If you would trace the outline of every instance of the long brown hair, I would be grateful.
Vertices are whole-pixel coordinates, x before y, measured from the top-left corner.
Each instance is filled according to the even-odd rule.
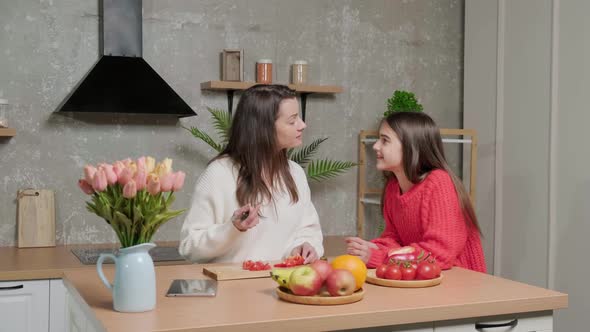
[[[276,188],[285,189],[289,192],[292,202],[298,202],[298,195],[297,188],[290,172],[286,149],[279,151],[277,146],[275,122],[278,116],[280,103],[285,99],[296,98],[295,91],[283,85],[255,85],[244,91],[237,106],[232,122],[228,144],[222,152],[213,160],[228,156],[238,165],[239,169],[236,197],[240,205],[251,204],[255,205],[272,199],[272,191]],[[264,180],[268,180],[269,188]]]
[[[481,235],[481,230],[469,196],[461,180],[451,170],[445,158],[442,140],[439,129],[433,119],[425,113],[417,112],[397,112],[388,116],[384,120],[398,136],[402,146],[402,161],[404,170],[408,180],[415,184],[421,182],[432,170],[441,169],[447,172],[451,178],[458,196],[461,207],[468,225],[476,228]]]

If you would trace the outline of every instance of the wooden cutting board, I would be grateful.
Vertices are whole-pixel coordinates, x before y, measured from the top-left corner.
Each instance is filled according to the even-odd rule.
[[[252,271],[244,270],[241,264],[229,264],[227,265],[221,265],[207,266],[203,267],[203,273],[208,276],[218,281],[225,280],[247,279],[252,278],[261,278],[270,277],[270,270],[256,271]]]
[[[46,247],[55,246],[55,217],[54,192],[50,190],[30,189],[18,190],[17,197],[18,207],[17,212],[18,248],[39,247]]]

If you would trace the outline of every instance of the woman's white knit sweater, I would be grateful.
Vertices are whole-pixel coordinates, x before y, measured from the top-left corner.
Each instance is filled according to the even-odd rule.
[[[306,176],[302,168],[294,162],[289,161],[290,171],[298,191],[299,201],[293,205],[288,192],[274,190],[273,197],[274,201],[263,205],[260,210],[262,216],[258,225],[244,232],[237,230],[231,221],[234,211],[240,207],[236,197],[236,189],[238,169],[229,158],[221,158],[210,163],[195,185],[191,206],[181,230],[179,253],[192,262],[241,262],[248,259],[255,260],[280,260],[291,254],[292,249],[305,242],[310,243],[315,249],[319,257],[323,255],[323,239],[318,216],[310,197],[310,192]]]

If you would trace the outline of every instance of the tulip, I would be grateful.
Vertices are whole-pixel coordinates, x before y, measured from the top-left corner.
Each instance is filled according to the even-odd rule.
[[[161,188],[160,188],[162,192],[167,192],[171,191],[175,180],[175,174],[173,173],[167,173],[160,177]]]
[[[118,183],[123,186],[127,184],[133,177],[133,174],[130,168],[124,168],[118,178]]]
[[[186,174],[184,172],[180,171],[179,171],[175,173],[175,179],[172,190],[175,191],[180,191],[182,188],[183,187]]]
[[[123,191],[123,196],[128,199],[133,198],[135,197],[137,193],[137,189],[136,184],[133,180],[131,180],[124,186]]]
[[[146,156],[146,171],[148,174],[152,172],[154,170],[155,166],[155,159],[152,157],[148,156],[147,158]]]
[[[168,158],[165,158],[162,162],[155,166],[154,173],[161,177],[166,174],[170,173],[172,170],[172,160]]]
[[[107,180],[108,185],[112,185],[116,183],[118,178],[116,174],[113,169],[113,165],[104,163],[99,165],[99,169],[103,169],[105,173]]]
[[[118,161],[113,164],[113,170],[117,177],[119,177],[122,171],[126,168],[124,164],[120,161]]]
[[[100,170],[97,170],[95,175],[93,179],[92,186],[95,191],[100,192],[104,191],[106,188],[108,183],[107,182],[106,175],[103,169],[98,169]]]
[[[145,168],[138,168],[138,169],[133,180],[134,180],[137,188],[137,190],[143,190],[146,186],[147,175],[145,171]]]
[[[146,158],[143,156],[139,158],[138,159],[136,163],[138,168],[141,168],[146,169]]]
[[[147,190],[150,194],[154,196],[161,192],[161,184],[158,176],[153,174],[148,175],[147,186]]]
[[[82,191],[86,194],[90,195],[94,193],[94,191],[91,185],[84,179],[81,179],[78,181],[78,185]]]
[[[85,179],[87,183],[92,183],[93,181],[93,179],[97,170],[94,166],[90,165],[86,165],[84,168]]]

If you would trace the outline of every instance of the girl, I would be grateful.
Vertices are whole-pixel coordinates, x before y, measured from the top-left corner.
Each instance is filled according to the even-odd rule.
[[[429,252],[434,256],[443,270],[456,266],[486,273],[486,267],[480,237],[480,229],[470,199],[460,179],[453,174],[445,160],[439,128],[427,114],[415,112],[399,112],[386,117],[379,128],[379,140],[373,145],[377,158],[377,169],[382,170],[388,179],[382,195],[382,209],[385,221],[385,229],[381,237],[368,241],[355,237],[346,239],[348,253],[359,256],[371,268],[377,267],[386,261],[388,257],[396,253]]]
[[[196,183],[191,206],[181,230],[180,253],[186,258],[194,262],[240,262],[246,260],[278,260],[290,255],[299,254],[304,257],[306,263],[314,261],[323,254],[323,239],[318,216],[310,198],[310,192],[305,173],[301,167],[287,158],[287,150],[302,144],[302,133],[306,126],[299,116],[299,105],[294,91],[285,86],[277,85],[258,85],[245,90],[238,104],[232,124],[228,145],[208,166]]]

